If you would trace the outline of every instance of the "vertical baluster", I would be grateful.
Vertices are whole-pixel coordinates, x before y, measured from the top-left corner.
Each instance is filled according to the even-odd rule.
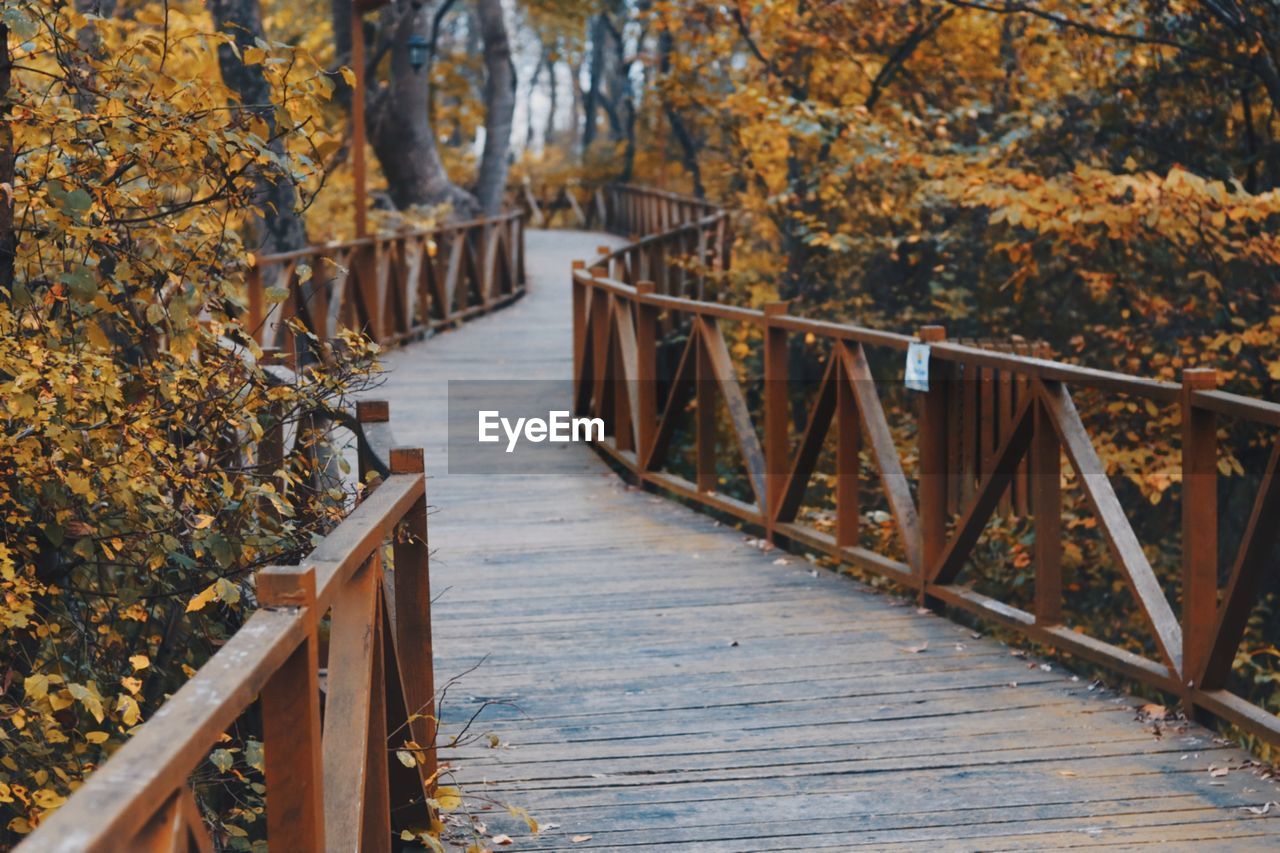
[[[774,321],[786,315],[788,308],[787,301],[768,302],[763,306],[764,320],[764,360],[765,452],[768,505],[766,509],[767,530],[773,539],[773,526],[781,501],[790,467],[789,421],[790,417],[788,335],[786,330],[775,325]]]
[[[639,445],[636,449],[638,467],[641,473],[647,469],[647,459],[651,451],[657,420],[657,346],[659,315],[658,309],[637,299],[636,303],[637,395],[638,403],[635,415]],[[651,281],[639,281],[636,285],[637,295],[649,295],[655,293],[655,284]]]
[[[1198,390],[1214,390],[1219,383],[1215,369],[1196,368],[1183,371],[1182,379],[1181,411],[1182,415],[1182,569],[1183,687],[1198,686],[1201,669],[1211,647],[1217,616],[1218,533],[1217,456],[1217,419],[1215,413],[1194,406],[1193,393]]]
[[[998,417],[995,441],[996,448],[1011,431],[1013,427],[1015,411],[1013,407],[1013,377],[1009,370],[1003,369],[996,372]],[[999,512],[1007,515],[1012,514],[1015,477],[1001,497]]]
[[[715,380],[706,337],[716,333],[714,321],[700,317],[694,317],[694,324],[698,329],[698,343],[696,369],[696,387],[695,394],[696,404],[695,427],[696,463],[696,487],[701,492],[715,491],[717,483],[715,451],[716,453]]]
[[[571,267],[573,342],[573,398],[575,402],[575,414],[580,415],[585,414],[576,410],[576,401],[581,400],[581,386],[584,376],[585,341],[587,325],[586,307],[587,301],[587,286],[579,282],[578,274],[585,269],[585,262],[581,260],[573,260]]]
[[[836,370],[837,414],[836,513],[836,546],[843,548],[857,545],[859,540],[860,510],[860,475],[861,427],[854,390],[847,372],[842,363]],[[832,357],[848,363],[846,352],[848,343],[836,342]]]
[[[1059,438],[1043,404],[1038,402],[1034,404],[1034,429],[1029,466],[1031,477],[1031,498],[1035,529],[1034,556],[1034,587],[1035,619],[1037,625],[1056,625],[1062,622],[1061,523],[1061,451]]]
[[[947,396],[946,364],[936,358],[931,358],[929,370],[929,391],[924,394],[920,404],[918,440],[920,473],[918,486],[922,563],[917,572],[922,602],[925,588],[945,545],[947,533],[946,492],[947,472],[946,447]],[[924,343],[937,343],[945,340],[945,329],[940,326],[924,326],[918,332],[918,339]]]

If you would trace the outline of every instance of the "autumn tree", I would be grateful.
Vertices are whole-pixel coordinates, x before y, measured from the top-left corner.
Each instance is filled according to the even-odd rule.
[[[307,52],[259,37],[238,44],[234,31],[220,30],[199,4],[130,4],[109,18],[35,0],[5,0],[0,10],[12,65],[6,100],[4,183],[12,274],[0,283],[0,394],[7,412],[0,433],[0,520],[0,642],[8,673],[0,707],[0,795],[7,845],[31,828],[237,629],[252,601],[251,572],[264,564],[295,559],[344,511],[347,495],[316,483],[312,452],[322,438],[307,429],[313,414],[336,408],[367,373],[372,352],[357,335],[324,352],[328,369],[302,373],[279,385],[261,367],[261,354],[243,326],[248,248],[297,238],[297,225],[276,222],[304,207],[323,179],[319,165],[337,140],[319,125],[333,83]],[[200,802],[220,838],[247,848],[262,810],[261,797],[246,780],[261,770],[261,749],[250,731],[237,731],[201,783]],[[278,429],[299,438],[281,458],[259,441]],[[222,65],[216,49],[234,44],[244,67]],[[254,21],[227,5],[227,27]]]
[[[368,136],[386,180],[388,196],[398,209],[450,205],[453,217],[464,219],[476,215],[480,209],[477,199],[452,181],[441,159],[429,108],[431,79],[424,67],[414,68],[409,55],[410,39],[434,40],[434,4],[397,0],[378,11],[372,26],[365,26],[368,64],[365,71]],[[351,61],[351,0],[334,0],[332,20],[338,63]],[[385,66],[385,79],[379,72]]]

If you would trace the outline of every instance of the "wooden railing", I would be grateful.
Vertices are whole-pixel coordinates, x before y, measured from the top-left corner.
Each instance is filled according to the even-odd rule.
[[[49,818],[19,847],[25,853],[37,851],[211,850],[211,843],[188,780],[232,725],[256,704],[260,707],[265,760],[267,840],[285,850],[391,850],[393,810],[399,823],[428,825],[427,803],[436,775],[435,727],[425,489],[422,450],[390,446],[386,404],[370,402],[358,406],[362,482],[378,468],[389,472],[299,566],[272,566],[255,574],[257,609],[227,643]],[[412,741],[409,751],[419,757],[415,771],[389,758],[389,751]],[[327,664],[322,672],[318,625],[328,616]],[[383,554],[389,543],[394,565],[384,567]]]
[[[256,258],[248,279],[248,313],[244,324],[260,344],[294,352],[294,341],[287,322],[296,318],[321,341],[330,339],[341,327],[361,331],[380,344],[393,344],[456,324],[506,304],[522,295],[525,287],[524,214],[515,212],[489,218],[423,230],[371,237]]]
[[[1274,444],[1225,588],[1218,589],[1218,436],[1220,419],[1238,419],[1280,429],[1280,405],[1218,391],[1214,370],[1186,370],[1181,384],[1147,379],[949,341],[941,327],[922,327],[915,336],[792,316],[783,302],[755,310],[719,303],[705,281],[729,263],[726,213],[702,201],[631,187],[605,190],[607,230],[640,239],[573,267],[575,405],[577,413],[606,419],[608,435],[598,447],[644,483],[749,523],[779,543],[793,543],[890,578],[918,592],[922,602],[938,602],[960,608],[1182,698],[1188,709],[1211,712],[1271,742],[1280,742],[1280,718],[1228,691],[1227,683],[1280,523],[1280,443]],[[1181,410],[1182,556],[1180,613],[1174,612],[1072,398],[1086,391]],[[1072,469],[1117,568],[1141,611],[1153,656],[1136,653],[1063,624],[1063,461]],[[984,527],[1002,505],[1033,518],[1034,605],[1019,608],[958,583]],[[912,428],[916,447],[898,448],[882,398],[890,389],[873,375],[868,356],[903,362],[913,342],[929,346],[928,391],[920,393]],[[901,546],[898,557],[860,546],[860,454],[864,446],[874,465]],[[794,335],[830,348],[824,371],[797,442],[790,437],[794,385],[789,343]],[[815,473],[831,425],[837,430],[834,468],[822,472],[835,480],[835,531],[822,531],[797,517],[808,484]],[[762,342],[761,406],[753,410],[739,378],[748,370],[726,344],[725,324],[747,329]],[[737,463],[746,471],[748,499],[721,494],[717,480],[717,400],[723,403]],[[686,410],[692,410],[693,480],[673,472],[672,434]]]

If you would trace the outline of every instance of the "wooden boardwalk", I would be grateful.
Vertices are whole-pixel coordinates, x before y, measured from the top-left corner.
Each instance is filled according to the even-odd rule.
[[[562,231],[528,234],[529,297],[459,330],[387,354],[391,375],[376,395],[390,400],[398,441],[427,448],[437,686],[464,672],[444,702],[446,737],[489,702],[470,731],[494,736],[439,756],[455,766],[468,803],[490,828],[514,837],[513,849],[618,849],[763,850],[939,847],[972,850],[1137,846],[1277,849],[1280,790],[1248,765],[1248,754],[1215,742],[1204,729],[1143,723],[1129,700],[936,616],[790,556],[759,550],[741,533],[655,495],[628,488],[586,447],[570,446],[575,476],[447,476],[446,379],[567,379],[570,375],[569,264],[612,238]],[[525,808],[549,828],[532,838],[524,825],[487,801]]]

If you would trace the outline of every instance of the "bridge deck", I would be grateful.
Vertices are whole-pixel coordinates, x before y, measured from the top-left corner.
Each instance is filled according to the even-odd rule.
[[[1244,752],[1215,743],[1204,729],[1164,730],[1160,736],[1135,718],[1132,701],[1012,652],[1007,646],[797,559],[753,548],[743,534],[653,495],[627,488],[585,447],[569,448],[580,476],[446,476],[446,378],[567,378],[570,374],[569,262],[611,238],[565,232],[529,234],[530,296],[466,328],[389,354],[391,376],[379,395],[390,399],[398,440],[427,447],[438,684],[484,660],[449,690],[445,706],[446,735],[489,700],[511,703],[486,708],[472,729],[501,739],[443,752],[489,830],[513,835],[516,849],[657,847],[706,850],[833,849],[933,846],[984,850],[1163,844],[1274,848],[1280,821],[1245,810],[1280,798],[1275,784],[1257,777]],[[498,806],[485,811],[485,799],[526,808],[541,822],[559,825],[534,837]]]

